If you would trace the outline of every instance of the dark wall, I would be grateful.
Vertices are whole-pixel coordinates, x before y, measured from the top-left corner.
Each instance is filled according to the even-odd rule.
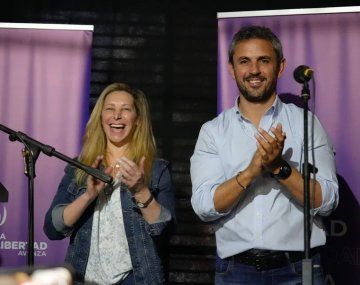
[[[317,1],[292,1],[286,4],[274,4],[269,1],[252,3],[240,1],[173,1],[169,0],[149,1],[91,1],[61,1],[51,4],[46,1],[14,1],[0,4],[0,22],[60,23],[65,24],[83,24],[94,25],[92,57],[90,97],[94,102],[104,86],[114,81],[126,82],[143,90],[149,99],[156,138],[158,143],[159,155],[171,161],[173,181],[176,189],[176,202],[179,226],[176,235],[170,240],[169,279],[171,284],[213,284],[215,242],[212,225],[202,223],[194,214],[190,206],[191,186],[189,174],[189,162],[201,124],[216,116],[217,90],[217,12],[341,6],[355,6],[357,1],[326,1],[321,4],[311,3]]]

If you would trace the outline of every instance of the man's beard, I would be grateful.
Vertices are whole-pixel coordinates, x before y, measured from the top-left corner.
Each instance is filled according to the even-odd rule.
[[[244,86],[240,84],[236,81],[236,83],[240,92],[244,97],[247,101],[255,103],[266,102],[275,92],[276,90],[277,80],[273,81],[271,85],[266,88],[262,94],[256,95],[252,95]]]

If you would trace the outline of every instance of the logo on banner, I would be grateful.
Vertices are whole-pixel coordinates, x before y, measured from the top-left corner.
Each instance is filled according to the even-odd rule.
[[[25,241],[7,240],[5,233],[0,233],[0,250],[7,250],[11,251],[14,250],[18,252],[17,256],[26,256],[28,248],[27,247],[27,242]],[[34,242],[34,256],[46,256],[46,251],[49,245],[45,242]]]
[[[7,211],[5,205],[4,207],[3,205],[2,210],[0,213],[0,226],[2,226],[6,221],[7,215]]]

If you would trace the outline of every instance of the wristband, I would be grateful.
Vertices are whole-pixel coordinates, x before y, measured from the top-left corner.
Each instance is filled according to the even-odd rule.
[[[136,205],[140,208],[145,208],[151,203],[154,198],[154,196],[152,194],[151,192],[151,194],[147,201],[143,203],[144,202],[137,201],[135,198],[135,201]]]
[[[240,171],[235,177],[237,184],[244,190],[248,189],[247,188],[247,187],[244,186],[239,182],[238,177],[241,173]]]

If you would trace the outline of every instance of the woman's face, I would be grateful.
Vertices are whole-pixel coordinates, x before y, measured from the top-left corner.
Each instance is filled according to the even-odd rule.
[[[101,117],[103,130],[104,130],[107,140],[107,142],[119,147],[126,145],[131,140],[133,132],[136,126],[137,119],[137,115],[134,103],[134,99],[132,95],[131,95],[125,91],[115,91],[108,94],[105,99],[104,103]]]

